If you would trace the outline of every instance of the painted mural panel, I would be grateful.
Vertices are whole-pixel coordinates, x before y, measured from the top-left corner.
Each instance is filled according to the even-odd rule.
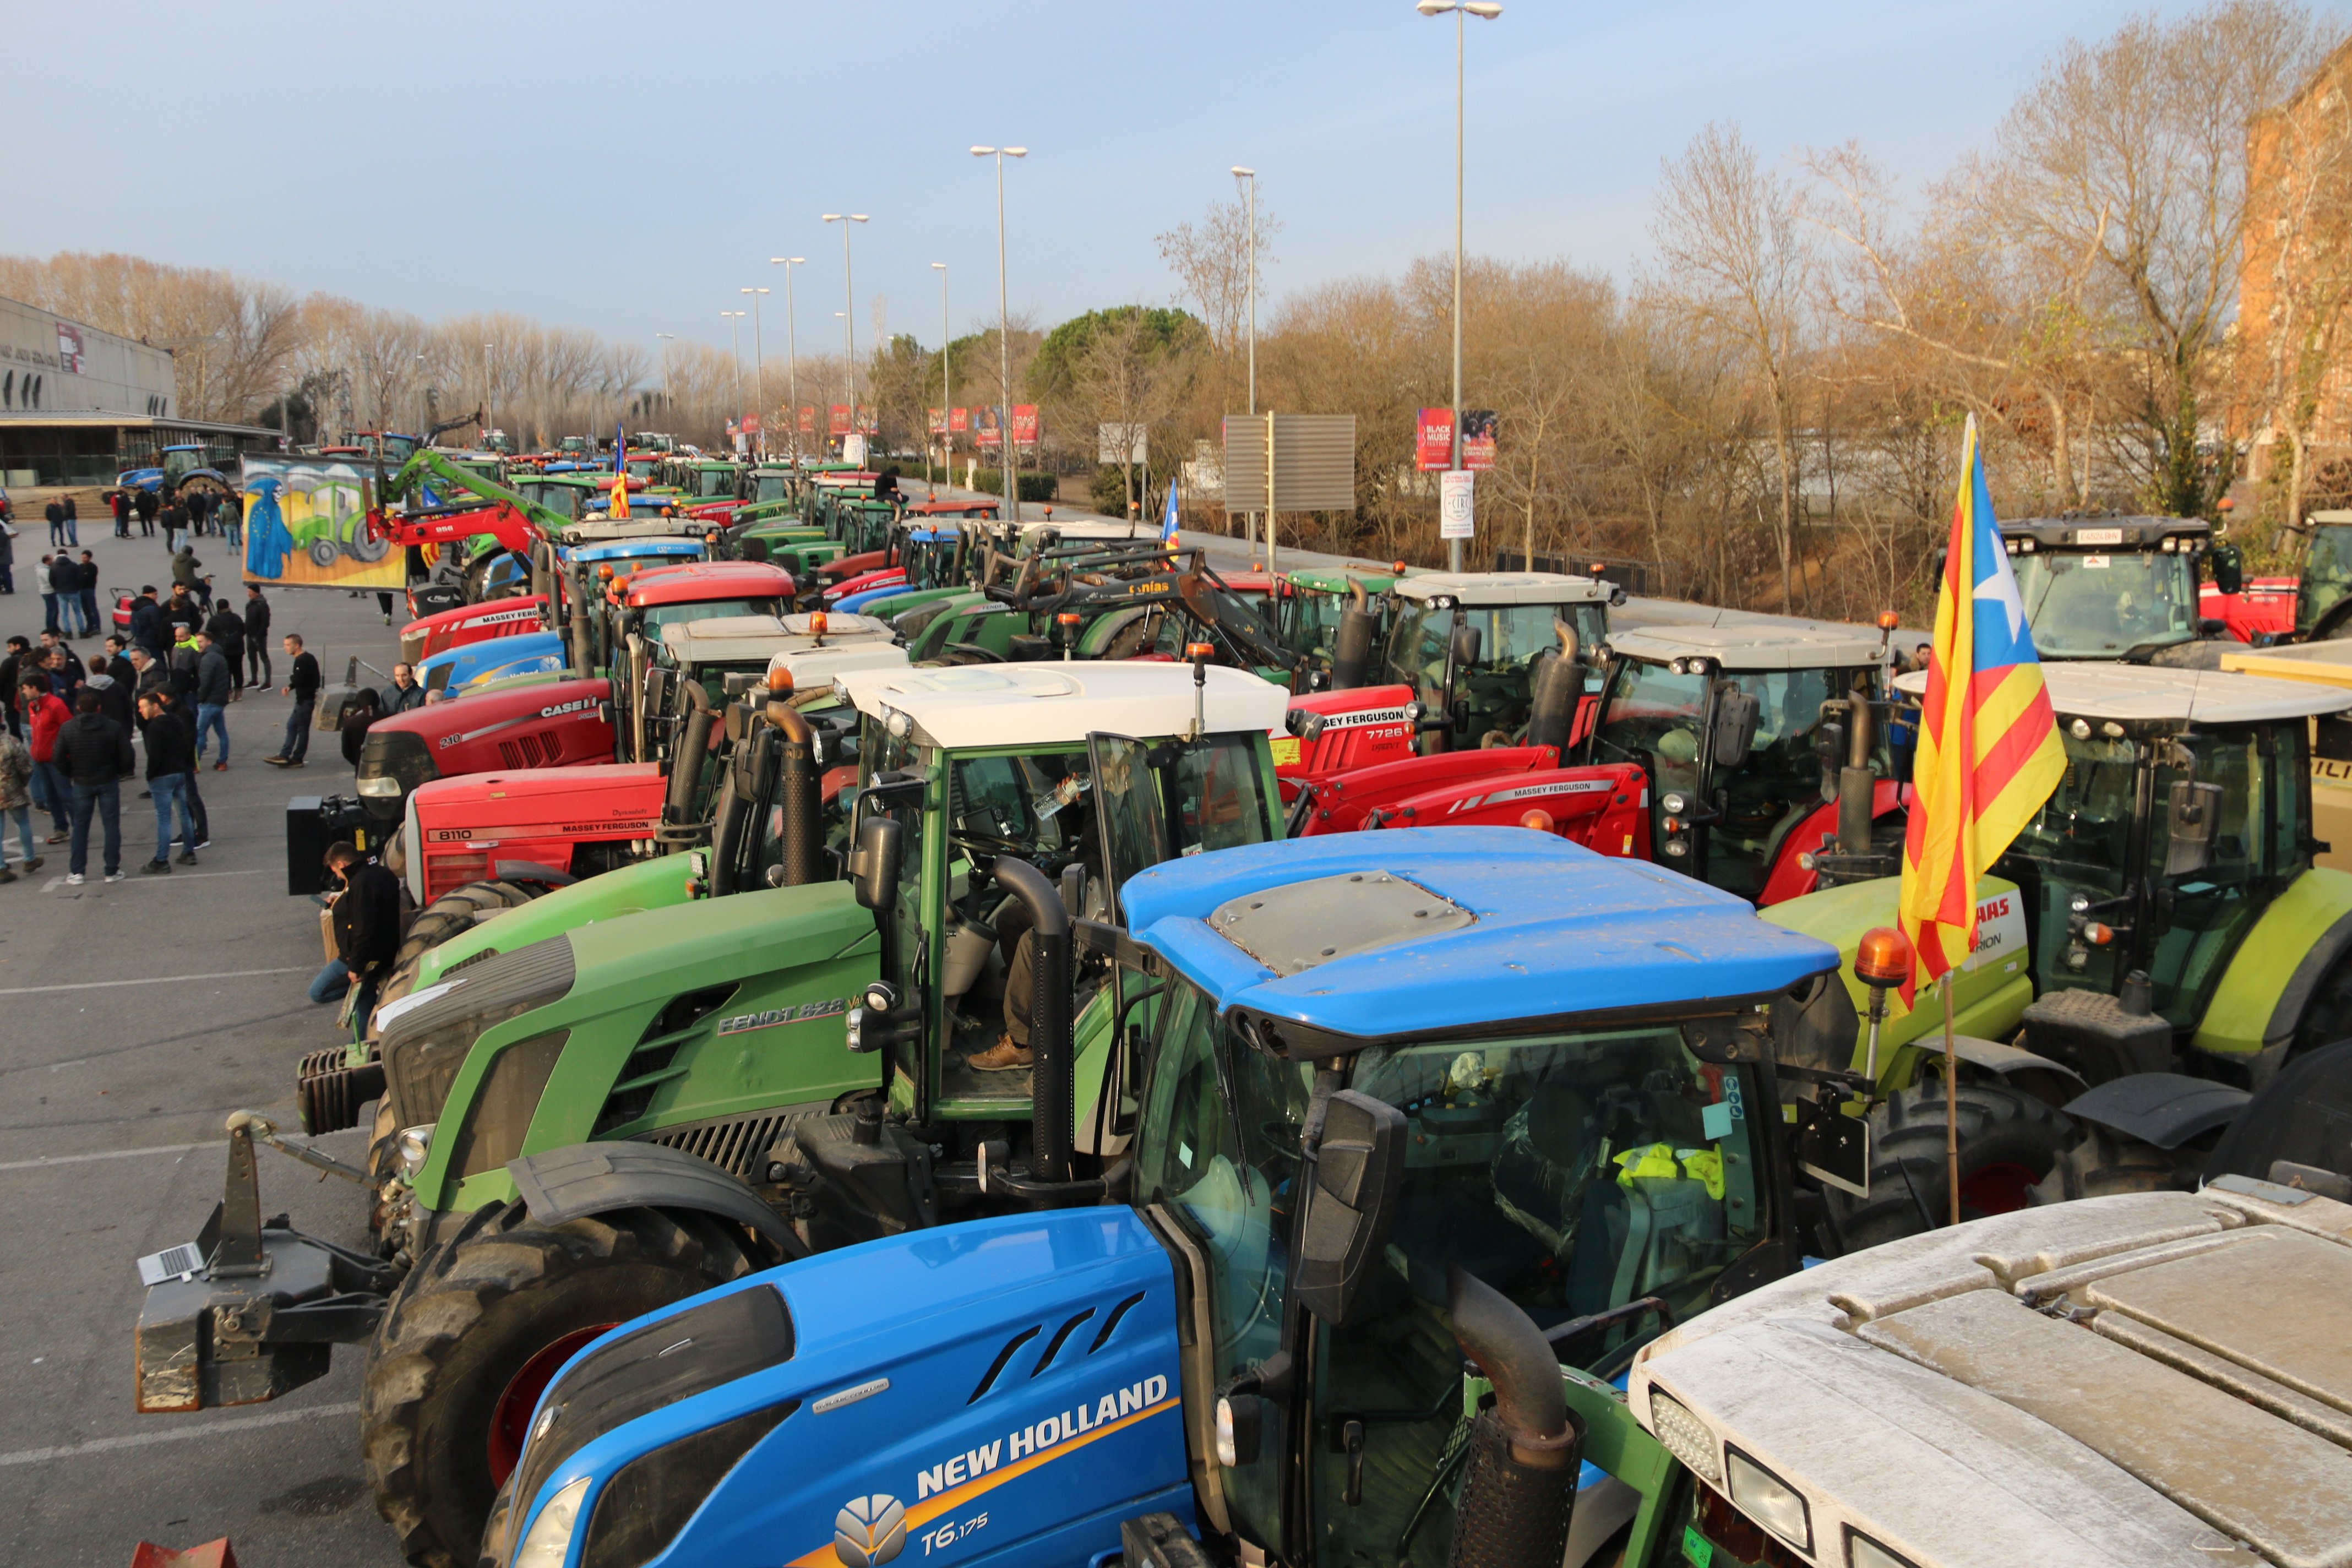
[[[244,578],[272,585],[395,590],[405,587],[405,563],[386,537],[372,533],[366,523],[373,492],[373,472],[344,458],[247,455],[242,464],[246,536]]]

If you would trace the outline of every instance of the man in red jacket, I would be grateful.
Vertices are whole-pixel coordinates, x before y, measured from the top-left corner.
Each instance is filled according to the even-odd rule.
[[[33,781],[38,803],[50,812],[54,831],[46,842],[54,845],[68,842],[70,835],[69,807],[70,795],[61,773],[55,767],[55,748],[58,732],[72,715],[65,702],[51,693],[47,682],[37,678],[22,682],[19,706],[33,762]]]

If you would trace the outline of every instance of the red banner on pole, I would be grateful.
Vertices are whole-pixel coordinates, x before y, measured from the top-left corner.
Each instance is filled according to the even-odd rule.
[[[968,407],[954,407],[950,412],[950,433],[962,433],[971,429],[971,411]]]
[[[939,407],[930,407],[926,409],[929,432],[934,436],[940,436],[948,433],[946,410]]]
[[[1421,471],[1440,471],[1449,468],[1452,461],[1453,417],[1451,409],[1424,407],[1419,410],[1415,439],[1416,468]]]
[[[1014,405],[1011,411],[1013,437],[1018,447],[1033,449],[1037,446],[1039,435],[1039,418],[1037,406],[1033,405]]]
[[[802,405],[798,412],[798,422],[799,429],[802,434],[814,434],[814,407],[811,405]]]
[[[835,405],[828,407],[828,434],[836,437],[851,434],[851,408],[847,405]]]
[[[761,434],[761,423],[760,416],[753,414],[743,416],[740,423],[740,428],[744,434],[751,435]]]

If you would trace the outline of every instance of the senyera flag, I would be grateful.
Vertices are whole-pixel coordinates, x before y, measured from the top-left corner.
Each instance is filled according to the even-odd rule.
[[[1977,424],[1971,416],[1965,429],[1960,482],[1936,608],[1932,648],[1915,765],[1915,798],[1907,819],[1898,909],[1898,921],[1916,957],[1912,979],[1902,989],[1907,1005],[1920,982],[1940,977],[1967,960],[1977,937],[1977,881],[2043,804],[2063,773],[2065,757],[2011,567],[1999,532],[1985,476]]]
[[[1162,541],[1172,552],[1179,542],[1180,513],[1178,490],[1176,478],[1171,477],[1164,510],[1161,536]]]
[[[616,420],[616,435],[614,449],[614,476],[610,494],[609,515],[615,519],[626,521],[630,514],[627,498],[625,424]]]

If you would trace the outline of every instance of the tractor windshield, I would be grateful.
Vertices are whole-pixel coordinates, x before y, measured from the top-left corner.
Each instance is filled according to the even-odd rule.
[[[1754,1087],[1736,1070],[1700,1063],[1670,1023],[1523,1037],[1373,1047],[1357,1057],[1349,1086],[1397,1107],[1408,1117],[1407,1174],[1385,1268],[1370,1285],[1351,1324],[1318,1332],[1311,1396],[1319,1428],[1307,1451],[1317,1539],[1328,1561],[1442,1564],[1447,1558],[1462,1360],[1444,1320],[1447,1266],[1457,1263],[1508,1296],[1546,1328],[1655,1294],[1681,1318],[1709,1304],[1709,1286],[1734,1259],[1770,1234],[1748,1111]],[[1136,1148],[1140,1194],[1177,1216],[1205,1265],[1214,1380],[1262,1361],[1279,1348],[1294,1190],[1313,1070],[1248,1047],[1219,1024],[1208,997],[1181,981],[1160,1016]],[[1289,1437],[1269,1432],[1255,1462],[1221,1472],[1236,1526],[1261,1542],[1274,1541]],[[1613,1375],[1658,1325],[1648,1318],[1563,1344],[1564,1359]],[[1350,1458],[1335,1436],[1352,1419],[1363,1424],[1360,1488],[1349,1488]]]
[[[640,613],[643,634],[649,641],[659,642],[663,627],[712,619],[782,614],[781,601],[773,597],[754,597],[670,604],[646,607]]]
[[[2011,557],[2037,651],[2047,658],[2116,658],[2137,648],[2168,647],[2191,640],[2196,635],[2200,599],[2194,555],[2158,552],[2098,553],[2040,551]]]
[[[2297,594],[2296,626],[2299,631],[2313,632],[2336,606],[2352,595],[2352,526],[2337,522],[2311,524]]]
[[[695,496],[699,499],[732,497],[735,488],[735,475],[731,469],[712,469],[705,468],[697,472]]]

